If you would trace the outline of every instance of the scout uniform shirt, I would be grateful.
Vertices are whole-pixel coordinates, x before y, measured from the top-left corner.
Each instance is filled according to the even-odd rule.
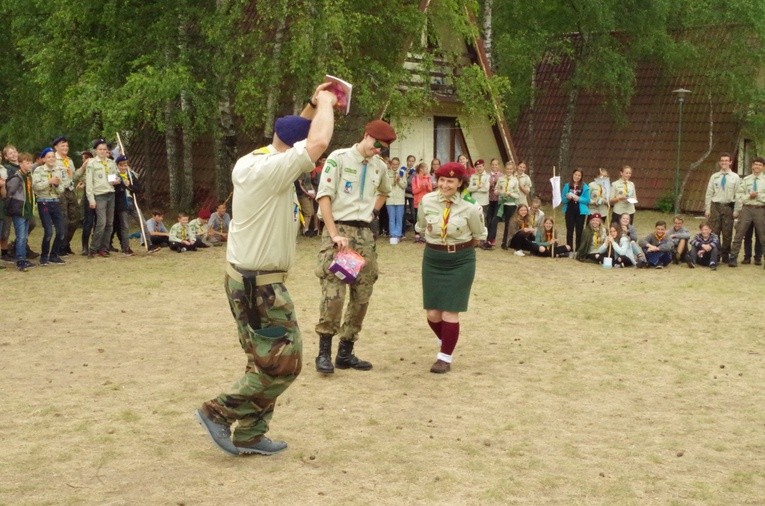
[[[740,178],[735,172],[729,171],[718,171],[711,176],[708,184],[705,196],[705,213],[711,213],[711,203],[714,202],[724,204],[731,204],[735,202],[736,192]]]
[[[387,167],[384,161],[378,156],[373,156],[367,159],[359,152],[356,145],[349,148],[340,149],[331,153],[326,162],[321,174],[316,200],[326,196],[330,197],[332,206],[332,216],[335,222],[342,221],[357,221],[372,222],[374,205],[377,196],[387,196],[391,190],[391,186],[387,173]],[[319,218],[323,219],[320,206],[318,214]]]
[[[407,171],[406,167],[401,167],[398,169],[394,170],[390,167],[387,172],[389,180],[391,184],[391,189],[386,202],[387,205],[405,205],[405,194],[407,186]],[[398,182],[395,181],[398,175]]]
[[[518,179],[519,191],[518,203],[519,207],[522,204],[528,206],[528,195],[520,189],[524,187],[530,190],[532,185],[531,178],[525,172],[519,177],[515,177]]]
[[[480,174],[476,172],[470,178],[468,190],[473,198],[475,199],[476,203],[482,206],[487,206],[489,203],[490,174],[484,172]]]
[[[203,239],[207,239],[208,231],[208,222],[202,223],[202,218],[196,218],[190,221],[188,225],[195,237],[200,237]]]
[[[60,170],[56,167],[51,168],[44,164],[35,168],[32,174],[32,186],[37,200],[59,200],[59,195],[64,192],[63,178]],[[51,185],[50,180],[54,177],[58,177],[61,181],[58,186]]]
[[[213,229],[221,233],[227,233],[230,225],[231,219],[227,212],[222,217],[216,212],[211,214],[211,216],[208,222],[208,226]]]
[[[73,190],[75,189],[76,178],[74,162],[68,157],[62,157],[57,153],[55,154],[56,160],[56,167],[62,172],[62,181],[61,185],[64,189]]]
[[[484,224],[483,212],[480,206],[462,199],[457,191],[450,199],[452,203],[447,213],[445,198],[439,190],[426,194],[420,203],[415,231],[423,235],[427,243],[436,244],[459,244],[474,240],[485,240],[487,236],[487,230]]]
[[[743,205],[759,207],[765,206],[765,176],[761,173],[758,175],[750,174],[741,179],[738,186],[736,194],[735,212],[740,212]],[[759,193],[755,199],[749,198],[752,191]]]
[[[619,179],[612,184],[610,198],[615,198],[619,196],[626,196],[629,198],[636,198],[635,187],[633,182],[629,181],[624,181],[623,179]],[[635,205],[626,200],[622,200],[613,204],[612,212],[619,215],[624,214],[635,214]]]
[[[108,181],[109,176],[118,177],[118,171],[116,165],[113,160],[107,158],[103,160],[96,157],[88,161],[86,169],[86,193],[88,201],[92,205],[96,204],[95,196],[114,192],[114,186]]]
[[[280,153],[271,145],[256,150],[240,158],[235,165],[232,174],[233,188],[232,213],[233,217],[230,223],[227,247],[227,261],[237,267],[247,270],[265,270],[287,272],[294,262],[299,219],[299,206],[293,182],[304,172],[312,172],[314,164],[306,150],[306,141],[300,141],[287,151]]]
[[[174,242],[189,241],[193,243],[197,239],[192,228],[189,224],[184,225],[178,222],[172,226],[169,233],[169,241]]]
[[[498,194],[500,203],[510,205],[517,205],[519,197],[519,180],[513,175],[508,176],[503,173],[499,178],[496,185],[496,190]]]
[[[598,213],[602,216],[607,216],[608,212],[608,205],[610,181],[605,177],[598,177],[589,183],[590,197],[590,202],[589,206],[590,210],[590,214]]]

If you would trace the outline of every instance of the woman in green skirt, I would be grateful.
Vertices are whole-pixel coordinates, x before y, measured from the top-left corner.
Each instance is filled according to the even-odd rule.
[[[453,353],[459,337],[459,313],[467,310],[470,291],[475,273],[475,244],[479,241],[486,239],[487,233],[481,206],[461,198],[462,187],[466,185],[467,171],[461,163],[452,162],[441,166],[436,172],[438,190],[424,195],[418,210],[418,217],[415,229],[425,240],[426,244],[423,257],[422,269],[423,301],[428,323],[440,341],[441,345],[437,358],[430,371],[434,373],[445,373],[449,371]]]

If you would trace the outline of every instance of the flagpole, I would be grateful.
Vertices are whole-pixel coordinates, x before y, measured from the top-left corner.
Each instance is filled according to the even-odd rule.
[[[555,258],[554,252],[556,243],[556,237],[557,233],[556,229],[557,227],[556,210],[556,206],[554,206],[554,195],[552,199],[553,209],[553,225],[551,241],[552,246],[551,249],[551,258]],[[556,168],[557,167],[553,166],[553,181],[556,176]],[[555,192],[554,184],[553,186],[553,192]]]

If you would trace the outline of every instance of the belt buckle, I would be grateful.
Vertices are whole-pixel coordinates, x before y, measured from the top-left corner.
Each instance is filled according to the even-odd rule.
[[[447,253],[454,253],[457,251],[456,244],[448,244],[447,243],[446,248]]]

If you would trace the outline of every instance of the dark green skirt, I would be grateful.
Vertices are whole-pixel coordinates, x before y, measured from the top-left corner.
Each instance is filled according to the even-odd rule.
[[[424,252],[422,266],[423,308],[427,309],[455,312],[463,312],[467,310],[470,293],[475,274],[476,257],[474,248],[468,248],[452,253],[433,249],[426,246]]]

